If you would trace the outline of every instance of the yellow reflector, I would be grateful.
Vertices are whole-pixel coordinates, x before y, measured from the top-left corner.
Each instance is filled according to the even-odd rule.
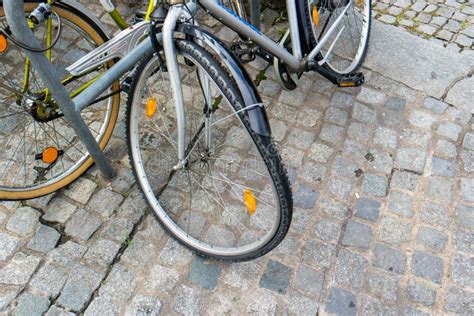
[[[0,34],[0,53],[4,53],[7,50],[8,46],[8,41],[5,35],[4,34]]]
[[[342,87],[350,87],[355,86],[355,83],[353,82],[343,82],[339,83],[339,86]]]
[[[317,27],[319,26],[319,14],[318,10],[316,6],[314,6],[312,12],[312,16],[314,25]]]
[[[150,118],[152,118],[155,114],[157,109],[157,105],[155,97],[151,97],[148,101],[146,107],[146,115]]]
[[[47,164],[51,164],[55,162],[58,159],[59,153],[57,149],[53,147],[49,147],[45,149],[42,154],[42,161]]]
[[[255,213],[257,206],[256,200],[251,190],[246,189],[245,191],[244,189],[244,203],[247,208],[249,214],[252,215]]]

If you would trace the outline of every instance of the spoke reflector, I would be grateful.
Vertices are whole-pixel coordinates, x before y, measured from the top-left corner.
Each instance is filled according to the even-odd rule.
[[[315,6],[314,5],[312,12],[312,16],[314,25],[317,27],[319,26],[319,15],[318,8]]]
[[[44,163],[49,164],[55,163],[59,156],[59,152],[56,148],[52,147],[48,147],[43,151],[41,159]]]
[[[155,97],[151,97],[148,101],[146,107],[146,115],[150,118],[152,118],[155,114],[157,110],[157,106],[156,99]]]
[[[8,47],[8,41],[5,35],[0,33],[0,53],[2,53],[6,52],[6,51]]]
[[[251,190],[246,189],[245,191],[244,189],[244,203],[247,208],[248,212],[250,215],[254,215],[256,210],[257,206],[256,200]]]

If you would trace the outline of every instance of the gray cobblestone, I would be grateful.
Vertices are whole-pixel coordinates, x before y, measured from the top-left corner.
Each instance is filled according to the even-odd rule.
[[[451,263],[451,270],[453,281],[459,284],[459,285],[473,287],[474,283],[474,271],[472,268],[472,258],[461,254],[454,254]]]
[[[474,178],[461,178],[461,193],[460,191],[461,198],[465,200],[470,202],[474,202]]]
[[[449,203],[452,199],[452,193],[453,183],[450,181],[443,178],[439,178],[431,177],[428,181],[426,188],[426,196],[432,199],[441,201]]]
[[[34,231],[37,225],[40,214],[39,212],[30,207],[19,207],[13,215],[8,221],[6,227],[8,230],[22,236],[26,236]]]
[[[317,142],[313,143],[310,149],[309,157],[314,160],[321,162],[327,162],[329,158],[333,153],[333,149],[326,145],[321,143]]]
[[[393,110],[399,111],[403,111],[405,109],[406,105],[406,100],[401,98],[395,97],[389,97],[385,105],[387,107]]]
[[[325,219],[321,219],[316,225],[315,234],[321,239],[325,241],[333,242],[337,242],[339,239],[341,232],[341,225]]]
[[[89,300],[93,293],[93,291],[84,284],[80,282],[69,282],[65,287],[62,292],[57,301],[58,304],[64,307],[69,310],[77,312],[81,311],[85,306],[85,305]]]
[[[402,169],[406,169],[414,172],[423,173],[426,161],[426,153],[418,149],[412,148],[400,148],[397,152],[395,162],[395,166]]]
[[[175,296],[174,305],[174,310],[178,313],[184,315],[197,315],[200,313],[201,305],[201,300],[198,294],[195,290],[191,288],[184,285],[180,285]]]
[[[385,197],[387,193],[388,180],[385,176],[381,176],[372,174],[366,174],[365,173],[364,178],[362,185],[362,190],[369,195],[379,197]]]
[[[311,145],[313,142],[314,138],[314,134],[300,129],[294,129],[289,133],[288,138],[289,145],[290,144],[296,146],[297,148],[304,149],[308,149]]]
[[[58,198],[53,200],[53,201],[46,210],[45,214],[42,218],[47,221],[54,222],[58,222],[64,224],[72,215],[76,211],[76,207],[62,198]]]
[[[423,252],[415,251],[413,255],[412,264],[412,270],[414,274],[418,276],[437,283],[441,283],[443,272],[443,262],[441,258],[433,256]]]
[[[41,258],[19,252],[15,254],[11,261],[0,270],[0,283],[6,284],[17,285],[22,285],[26,284],[36,269],[40,262]]]
[[[432,174],[441,176],[452,177],[454,176],[455,172],[454,164],[450,161],[445,160],[437,157],[433,157],[432,160]]]
[[[324,243],[314,240],[310,240],[306,243],[303,255],[303,262],[312,266],[326,268],[330,267],[331,263],[331,259],[336,250],[336,246],[331,244]]]
[[[90,180],[85,178],[80,178],[71,185],[69,189],[65,190],[64,194],[71,199],[85,205],[86,204],[97,187],[97,184]]]
[[[44,297],[39,296],[26,292],[19,297],[18,304],[13,311],[13,315],[18,316],[23,315],[36,316],[36,315],[40,316],[48,310],[50,303],[48,299]]]
[[[94,264],[104,266],[108,266],[112,263],[116,256],[119,250],[121,245],[115,242],[108,240],[104,239],[100,239],[95,242],[88,250],[84,256],[84,259]]]
[[[396,131],[393,130],[388,128],[382,127],[378,127],[375,131],[374,138],[374,142],[377,144],[390,149],[395,149],[397,145],[397,135]]]
[[[436,132],[440,135],[448,138],[452,140],[453,141],[457,141],[457,140],[461,131],[462,127],[456,124],[449,122],[443,122],[438,128]]]
[[[40,225],[37,229],[34,236],[27,245],[27,248],[37,251],[45,253],[53,249],[56,245],[60,238],[60,233],[53,228],[45,225]]]
[[[86,316],[94,316],[98,315],[109,316],[114,316],[119,315],[119,307],[116,305],[105,299],[100,297],[96,297],[91,303],[86,310],[84,314]]]
[[[285,294],[289,285],[290,279],[293,272],[293,269],[277,261],[271,260],[268,261],[266,269],[261,277],[259,285],[262,287],[269,289],[280,294]]]
[[[344,129],[343,128],[336,125],[329,124],[325,124],[327,125],[324,125],[319,136],[320,139],[327,142],[334,144],[338,144],[338,143],[342,142]]]
[[[71,312],[69,312],[62,308],[55,305],[50,306],[50,307],[45,315],[46,316],[74,316],[75,314]]]
[[[19,239],[11,235],[0,232],[0,243],[3,247],[0,247],[0,261],[2,261],[6,259],[15,252],[15,250],[19,247],[20,243]]]
[[[49,264],[42,267],[34,276],[30,282],[30,287],[50,298],[56,298],[60,292],[65,283],[68,276],[67,272],[61,268],[54,267],[54,266]]]
[[[389,196],[389,201],[388,210],[399,215],[410,218],[414,216],[413,205],[413,199],[410,195],[400,192],[392,191]]]
[[[472,133],[466,133],[463,140],[463,146],[468,149],[470,150],[474,150],[474,133],[470,132]]]
[[[410,191],[414,192],[416,190],[419,180],[419,176],[415,174],[409,172],[401,171],[396,170],[393,175],[392,178],[391,184],[391,188],[401,189]]]
[[[354,214],[355,216],[366,220],[375,221],[377,220],[379,215],[381,203],[377,201],[365,198],[361,198],[357,200],[355,207],[355,212]]]
[[[470,293],[460,288],[455,288],[453,287],[448,290],[446,302],[444,308],[448,311],[453,312],[464,315],[468,315],[474,313],[474,293]]]
[[[127,308],[125,314],[130,315],[143,315],[156,316],[160,315],[160,312],[163,304],[158,298],[141,295],[136,295],[131,302],[131,303]]]
[[[100,218],[83,209],[80,209],[75,213],[67,223],[65,227],[65,231],[69,236],[78,238],[82,240],[88,240],[92,235],[100,226],[102,222]]]
[[[311,293],[315,293],[315,294],[319,293],[322,289],[324,281],[324,273],[318,270],[312,269],[311,267],[301,264],[296,272],[295,281],[295,288]]]
[[[387,301],[395,302],[398,297],[398,278],[377,270],[374,270],[371,274],[368,281],[370,292],[375,296]]]
[[[327,313],[331,313],[339,315],[356,315],[357,311],[357,300],[356,296],[352,293],[346,290],[339,288],[332,288],[330,292],[328,300],[326,304],[325,310]]]
[[[195,257],[191,263],[191,267],[188,274],[188,279],[196,284],[197,284],[206,289],[213,289],[217,284],[218,279],[221,273],[221,266],[211,261],[205,260],[199,257]]]
[[[420,227],[417,236],[417,243],[418,243],[436,252],[441,252],[445,249],[448,239],[445,233],[439,231],[432,228],[426,227]]]
[[[460,155],[463,165],[464,170],[468,172],[474,172],[474,151],[463,150]]]
[[[123,200],[123,196],[108,189],[102,189],[93,195],[90,201],[89,200],[88,206],[90,209],[95,211],[106,217],[110,217],[113,213],[116,210]]]
[[[294,193],[293,197],[294,203],[295,206],[300,208],[309,209],[313,208],[319,196],[319,193],[315,191],[315,190],[311,188],[306,186],[300,185],[296,190]]]
[[[464,205],[461,205],[457,207],[457,224],[470,230],[474,230],[474,207],[472,207]]]
[[[386,95],[382,93],[372,89],[363,86],[360,92],[357,97],[357,100],[367,104],[381,104],[385,101],[386,97]]]
[[[444,207],[436,203],[430,202],[423,202],[420,217],[422,222],[432,225],[435,225],[443,227],[447,227],[449,223],[448,214]]]
[[[132,285],[135,276],[132,272],[127,270],[124,266],[119,265],[115,265],[106,280],[104,284],[100,287],[99,294],[102,297],[110,301],[114,301],[118,302],[126,300],[131,296],[132,290]]]
[[[356,288],[362,288],[364,284],[364,280],[368,267],[368,261],[362,256],[358,254],[352,252],[345,249],[342,249],[338,256],[336,264],[335,278],[336,284]]]
[[[371,227],[367,225],[357,222],[353,220],[349,220],[346,226],[342,243],[343,245],[362,248],[369,248],[373,233]]]
[[[348,117],[348,116],[347,112],[338,108],[334,107],[329,107],[326,112],[325,117],[325,121],[338,125],[344,126],[347,121]]]
[[[418,282],[411,280],[409,284],[408,283],[407,294],[408,298],[412,301],[417,303],[421,303],[427,306],[431,306],[434,305],[436,298],[436,291]]]
[[[455,144],[454,144],[449,141],[442,139],[441,139],[437,141],[435,149],[435,153],[438,155],[443,156],[449,158],[456,158],[457,154],[457,152]]]
[[[316,315],[318,312],[318,304],[314,302],[314,300],[301,295],[296,294],[292,294],[290,298],[288,306],[288,310],[291,315]]]
[[[405,254],[398,250],[393,249],[387,247],[382,244],[376,244],[374,251],[374,255],[372,260],[372,264],[376,267],[381,268],[387,271],[393,272],[399,274],[405,274],[407,263],[407,258]]]
[[[448,106],[448,104],[442,101],[435,99],[431,97],[429,97],[425,99],[424,103],[424,107],[430,110],[435,113],[441,114],[445,112]]]

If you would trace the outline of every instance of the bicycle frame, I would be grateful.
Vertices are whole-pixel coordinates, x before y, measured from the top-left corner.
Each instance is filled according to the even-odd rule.
[[[330,37],[337,29],[347,11],[352,5],[354,0],[350,0],[344,9],[324,36],[319,41],[316,47],[304,58],[302,56],[301,42],[298,25],[298,18],[295,0],[286,0],[287,6],[288,16],[292,46],[292,55],[283,47],[265,35],[252,25],[242,19],[234,13],[230,11],[218,0],[199,0],[198,3],[210,13],[219,19],[224,24],[248,38],[269,53],[281,60],[294,72],[308,71],[308,64],[313,61],[316,56],[326,44]]]

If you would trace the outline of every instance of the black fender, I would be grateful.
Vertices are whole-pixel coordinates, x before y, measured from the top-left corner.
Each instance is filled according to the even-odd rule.
[[[214,35],[205,30],[201,27],[189,24],[179,24],[177,27],[177,31],[188,35],[205,44],[205,46],[214,51],[214,53],[220,57],[223,64],[227,68],[238,87],[244,102],[245,107],[253,105],[258,105],[246,111],[249,117],[250,123],[252,130],[261,135],[271,137],[271,130],[267,114],[262,102],[261,98],[250,76],[238,59],[223,42],[222,42]]]

